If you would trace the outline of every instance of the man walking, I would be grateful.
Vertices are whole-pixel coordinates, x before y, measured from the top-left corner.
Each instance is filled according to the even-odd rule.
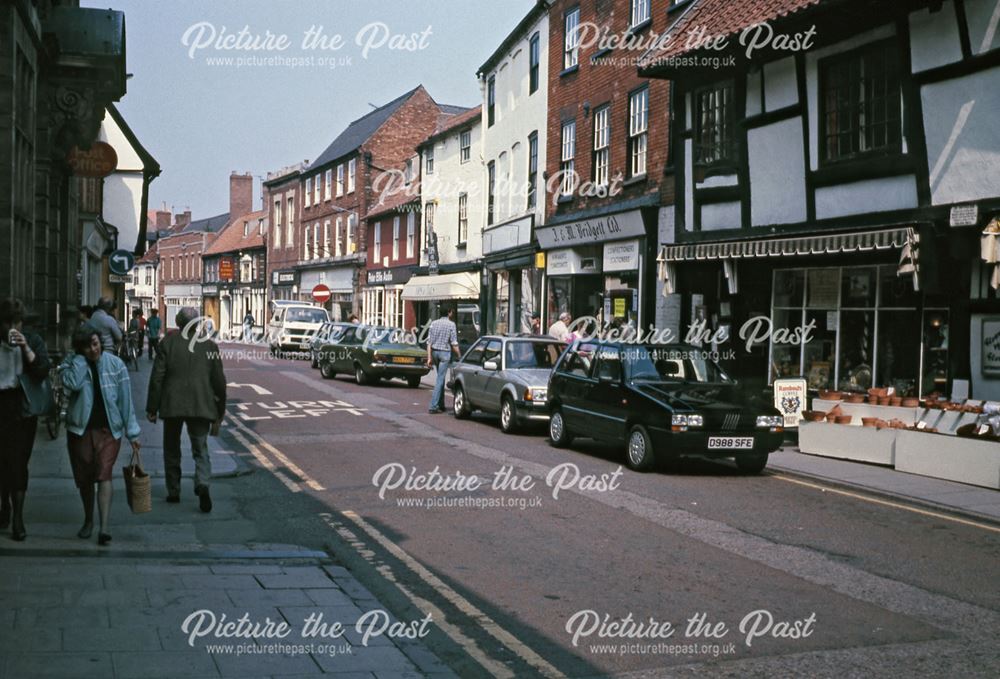
[[[248,309],[243,319],[243,341],[247,343],[251,342],[252,338],[252,332],[254,324],[254,317]]]
[[[129,332],[135,340],[137,351],[137,356],[141,356],[145,337],[146,321],[140,308],[133,309],[133,316],[129,325]]]
[[[452,355],[459,356],[459,348],[457,334],[457,328],[453,320],[455,310],[451,307],[448,311],[430,325],[427,343],[427,365],[435,367],[437,372],[435,385],[432,393],[429,414],[436,414],[444,411],[445,401],[445,382]]]
[[[160,340],[160,334],[162,326],[161,318],[160,320],[157,309],[150,310],[150,317],[147,323],[147,329],[149,340],[149,359],[152,360],[158,352],[158,347]]]
[[[559,316],[558,320],[550,326],[548,334],[558,340],[563,341],[568,341],[567,339],[570,334],[569,330],[569,326],[572,321],[572,316],[567,312],[562,312]]]
[[[103,351],[114,352],[117,345],[121,343],[123,336],[121,328],[111,314],[115,306],[114,302],[109,298],[101,297],[98,301],[95,309],[90,319],[90,324],[96,328],[100,337]]]
[[[168,503],[180,502],[181,470],[180,436],[182,427],[186,426],[195,462],[195,491],[202,512],[211,512],[212,506],[209,490],[211,463],[207,446],[207,439],[212,423],[221,421],[225,413],[226,395],[226,382],[219,348],[215,342],[204,336],[185,337],[185,332],[174,332],[164,338],[158,349],[149,385],[146,410],[149,421],[155,423],[158,415],[164,419],[163,449]],[[177,328],[182,330],[200,315],[193,307],[183,307],[175,317]]]

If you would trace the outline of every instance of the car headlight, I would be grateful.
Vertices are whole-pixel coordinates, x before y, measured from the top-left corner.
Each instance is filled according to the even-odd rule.
[[[684,431],[690,428],[696,428],[703,427],[704,423],[703,415],[697,414],[673,414],[671,422],[673,431]]]
[[[547,388],[527,388],[525,391],[524,400],[531,402],[545,402],[547,398]]]
[[[784,417],[779,415],[763,415],[756,418],[756,427],[773,429],[782,428],[784,424]]]

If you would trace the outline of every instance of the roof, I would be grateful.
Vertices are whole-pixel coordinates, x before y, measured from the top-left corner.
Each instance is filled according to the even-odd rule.
[[[450,133],[467,124],[473,124],[481,119],[482,104],[471,109],[466,109],[462,114],[439,118],[437,129],[422,142],[418,146],[418,148],[423,146]]]
[[[266,220],[268,214],[266,210],[261,210],[244,215],[235,219],[225,229],[221,231],[216,239],[203,253],[206,256],[254,248],[261,248],[265,246],[264,237],[259,233],[258,220]],[[248,235],[244,236],[244,222],[249,222],[250,227]]]
[[[698,32],[703,36],[715,38],[734,35],[750,26],[783,18],[820,3],[824,0],[757,0],[753,2],[736,2],[732,0],[695,0],[667,32],[669,38],[663,46],[650,49],[640,60],[640,69],[656,68],[656,60],[696,51],[697,47],[687,47],[688,38]],[[727,42],[732,45],[735,40],[731,39]]]
[[[388,182],[383,191],[383,195],[388,194],[383,201],[381,195],[364,217],[369,219],[396,211],[403,206],[415,202],[419,207],[420,199],[420,185],[419,180],[414,181],[408,186],[403,187],[404,178],[402,172],[393,172],[390,177]]]
[[[438,106],[442,113],[446,115],[456,115],[469,110],[468,107],[456,105],[444,104],[439,104]]]
[[[147,264],[156,263],[158,256],[157,244],[155,243],[149,247],[143,255],[137,261],[138,264]]]
[[[366,141],[400,108],[415,94],[424,86],[418,85],[417,87],[350,123],[319,156],[305,171],[317,168],[349,154],[356,150]]]
[[[213,233],[218,233],[229,221],[229,212],[212,217],[193,221],[184,227],[181,231],[185,233],[190,232],[206,231]]]
[[[481,77],[494,68],[507,54],[518,41],[522,39],[529,28],[548,12],[548,3],[543,0],[539,0],[522,19],[491,55],[479,68],[477,72],[477,77]]]

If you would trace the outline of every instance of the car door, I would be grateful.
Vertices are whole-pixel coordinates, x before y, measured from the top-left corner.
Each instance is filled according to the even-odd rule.
[[[592,426],[590,410],[594,407],[592,393],[595,381],[591,377],[593,365],[592,361],[597,348],[595,343],[585,342],[577,345],[566,358],[565,386],[563,394],[563,408],[565,421],[576,434],[587,435]]]
[[[614,345],[602,345],[597,352],[593,374],[594,379],[590,395],[593,417],[592,421],[595,429],[595,438],[617,442],[625,439],[625,426],[628,416],[628,402],[623,391],[623,370],[621,349]]]
[[[477,380],[479,391],[477,397],[482,409],[491,412],[499,412],[499,406],[500,394],[503,384],[501,377],[503,342],[499,339],[490,339],[487,344],[483,356],[483,365]],[[486,363],[491,361],[497,364],[497,370],[487,370]]]
[[[480,338],[467,353],[461,364],[461,370],[463,377],[462,384],[466,394],[466,400],[471,408],[481,408],[481,399],[476,396],[481,393],[481,386],[483,358],[488,341]]]
[[[352,350],[359,342],[355,328],[350,328],[344,335],[341,340],[334,345],[334,368],[337,372],[346,373],[353,373],[353,365]]]

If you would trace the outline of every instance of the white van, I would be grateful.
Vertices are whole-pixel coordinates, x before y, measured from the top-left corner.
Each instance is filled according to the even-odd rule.
[[[311,339],[329,319],[327,310],[319,306],[303,302],[287,303],[274,303],[269,324],[268,331],[269,347],[273,354],[282,350],[309,351]]]

